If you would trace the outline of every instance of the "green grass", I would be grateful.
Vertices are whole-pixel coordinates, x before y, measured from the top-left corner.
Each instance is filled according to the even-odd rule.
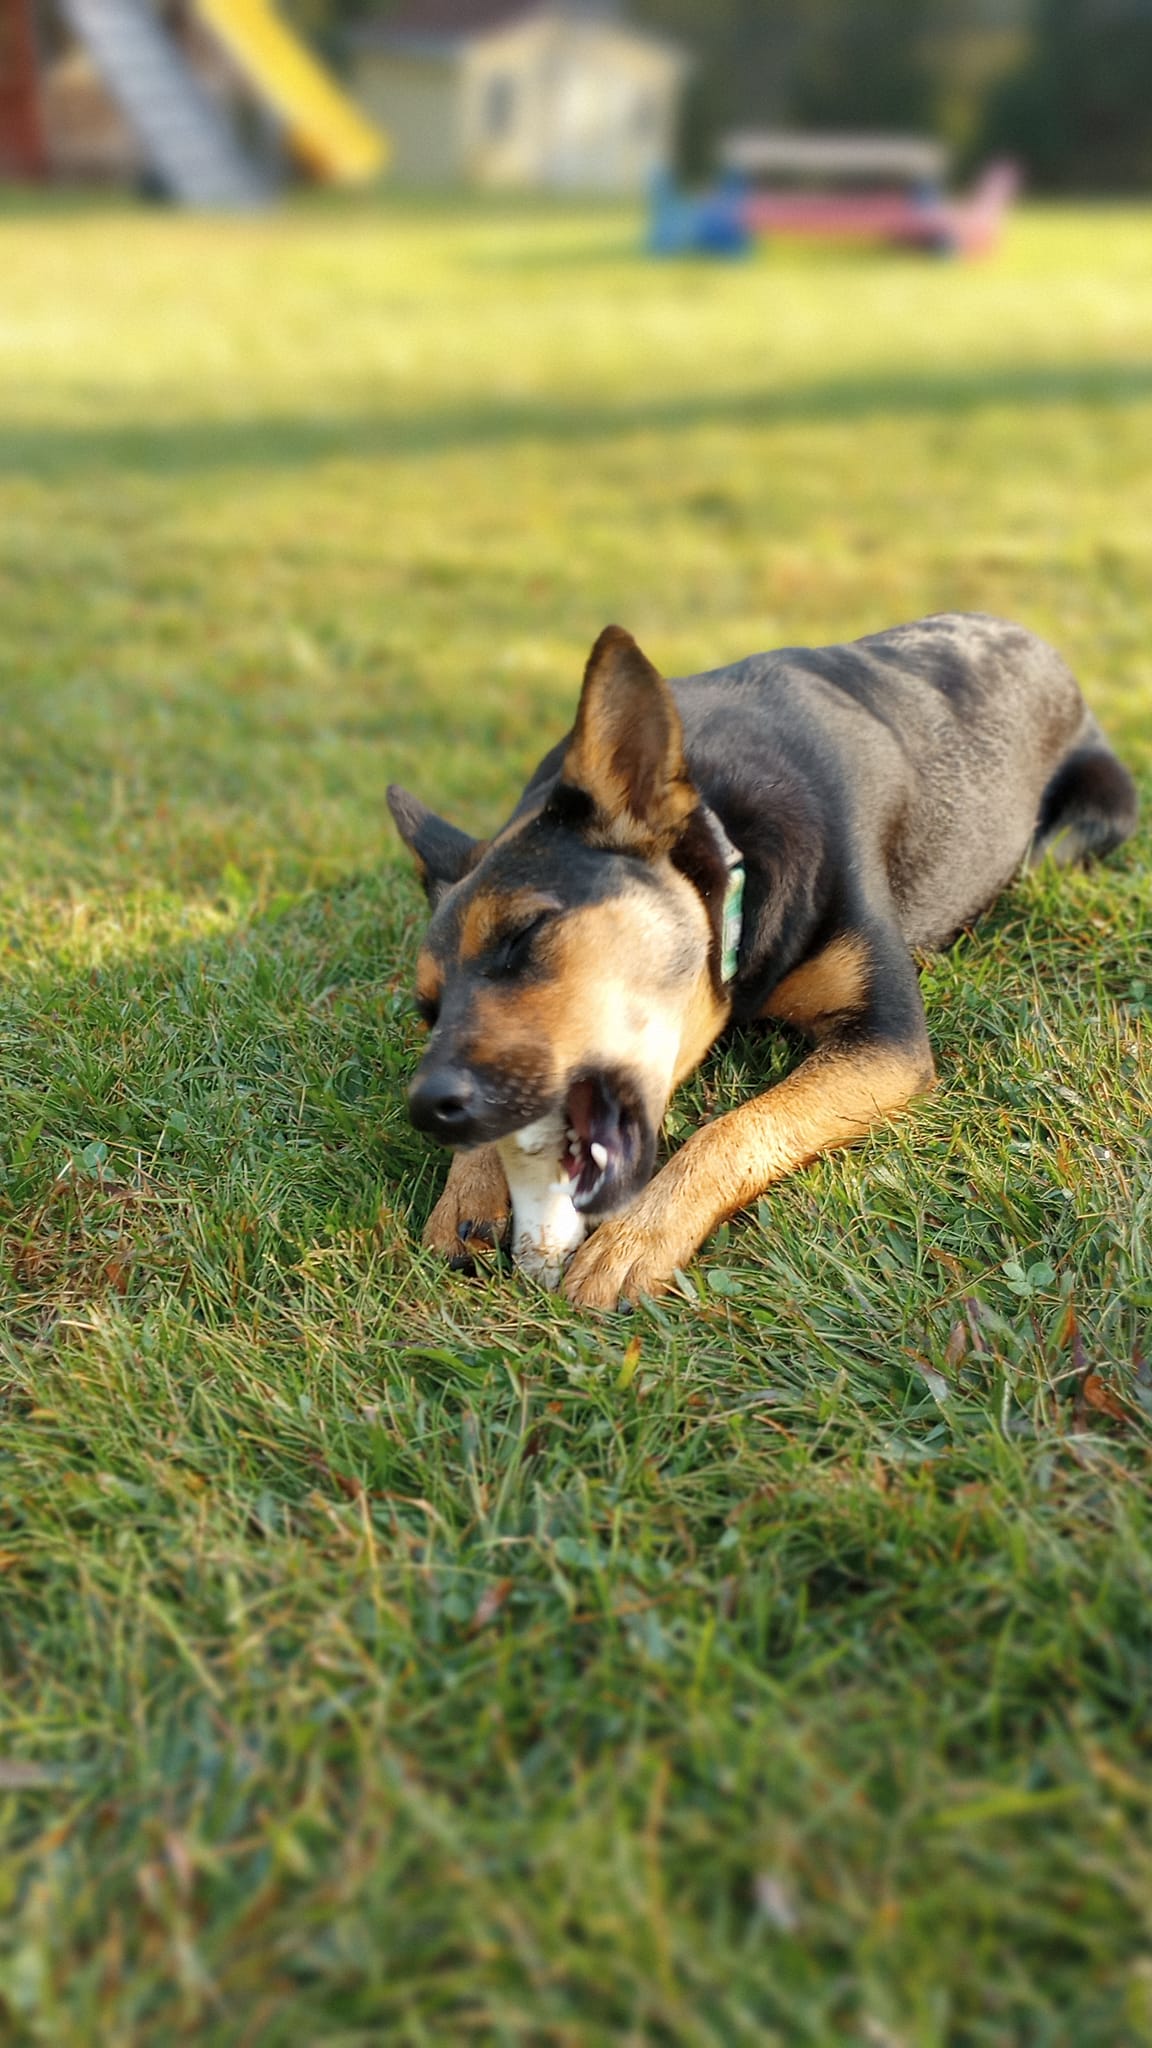
[[[20,204],[0,216],[0,687],[3,691],[0,1456],[0,2037],[7,2043],[362,2048],[362,2044],[866,2044],[866,2048],[1115,2048],[1152,2041],[1152,1529],[1150,1519],[1152,840],[1090,875],[1029,879],[924,979],[942,1089],[892,1129],[795,1177],[707,1247],[687,1292],[627,1318],[588,1319],[520,1286],[447,1277],[414,1248],[445,1169],[403,1115],[418,1038],[406,995],[422,908],[381,802],[395,776],[475,830],[493,824],[570,713],[584,652],[605,620],[620,617],[671,673],[786,641],[838,638],[950,606],[1001,611],[1053,637],[1146,787],[1152,765],[1152,292],[1147,211],[1028,212],[989,266],[783,250],[730,269],[642,263],[631,217],[609,211],[301,206],[266,221],[211,225],[138,211]],[[674,1107],[681,1131],[779,1072],[788,1048],[747,1036],[717,1057]]]

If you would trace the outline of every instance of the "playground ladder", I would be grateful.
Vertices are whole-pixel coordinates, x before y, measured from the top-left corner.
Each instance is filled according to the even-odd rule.
[[[62,11],[73,32],[83,44],[138,139],[148,163],[170,196],[190,206],[224,210],[245,209],[260,205],[270,197],[268,183],[244,155],[224,116],[193,76],[147,0],[62,0]]]

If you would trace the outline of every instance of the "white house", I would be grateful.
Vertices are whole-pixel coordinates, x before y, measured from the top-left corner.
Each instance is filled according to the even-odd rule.
[[[677,47],[627,25],[616,7],[560,0],[404,0],[383,22],[362,27],[355,35],[353,88],[365,108],[390,136],[396,177],[410,184],[441,185],[464,182],[487,186],[618,192],[640,191],[673,159],[678,104],[689,61]]]

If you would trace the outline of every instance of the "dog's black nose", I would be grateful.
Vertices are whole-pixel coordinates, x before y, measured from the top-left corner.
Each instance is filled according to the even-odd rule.
[[[440,1065],[421,1070],[409,1089],[409,1115],[415,1127],[429,1135],[449,1143],[459,1143],[465,1140],[472,1125],[476,1107],[477,1092],[474,1081],[465,1070],[447,1065]]]

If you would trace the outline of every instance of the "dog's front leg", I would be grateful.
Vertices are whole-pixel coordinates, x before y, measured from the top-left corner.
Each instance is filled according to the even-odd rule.
[[[576,1305],[611,1309],[620,1299],[658,1293],[718,1224],[761,1194],[769,1185],[822,1152],[858,1139],[880,1120],[932,1085],[933,1067],[926,1037],[917,1032],[900,1041],[856,1034],[840,1039],[830,1038],[781,1084],[694,1133],[626,1212],[602,1225],[571,1260],[564,1291]]]
[[[467,1259],[470,1244],[494,1246],[500,1242],[509,1218],[509,1195],[505,1174],[496,1146],[489,1144],[454,1153],[444,1191],[426,1223],[422,1240],[425,1246],[454,1259]]]

